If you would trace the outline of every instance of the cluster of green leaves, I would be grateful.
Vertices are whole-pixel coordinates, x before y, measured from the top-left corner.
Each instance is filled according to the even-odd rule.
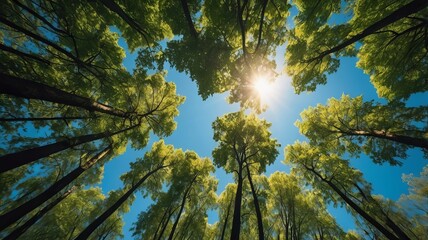
[[[266,239],[361,239],[359,233],[374,238],[417,239],[426,231],[425,186],[426,170],[418,177],[406,176],[412,191],[398,203],[371,194],[371,187],[359,170],[352,167],[344,156],[356,157],[366,153],[377,163],[400,164],[409,148],[418,147],[427,153],[427,107],[406,107],[404,100],[414,93],[427,91],[427,2],[423,0],[389,1],[350,0],[329,2],[298,0],[292,2],[271,0],[201,1],[197,0],[165,1],[100,0],[96,1],[6,0],[0,10],[0,134],[4,136],[0,143],[0,237],[54,239],[115,239],[122,236],[122,215],[128,212],[137,192],[154,201],[139,217],[133,228],[135,238],[172,239]],[[266,110],[251,85],[257,76],[275,79],[275,50],[287,41],[286,72],[291,75],[296,92],[314,91],[317,85],[326,83],[327,75],[338,70],[341,57],[358,57],[357,66],[368,74],[379,95],[390,101],[384,105],[345,96],[305,110],[296,124],[310,143],[296,143],[286,147],[286,162],[294,167],[290,174],[277,172],[268,177],[262,175],[277,157],[279,144],[268,131],[271,124],[254,114],[246,114],[244,109],[251,108],[257,113]],[[213,160],[199,157],[195,152],[176,149],[160,140],[144,156],[132,162],[130,170],[122,175],[123,187],[104,195],[96,185],[102,180],[104,164],[124,152],[128,146],[140,150],[146,147],[151,133],[163,138],[170,135],[176,127],[174,119],[185,98],[177,95],[174,83],[165,81],[165,64],[188,74],[198,85],[199,93],[204,100],[213,94],[229,91],[229,103],[239,102],[243,110],[217,118],[212,125],[217,146],[213,151]],[[344,232],[325,208],[329,203],[345,206],[355,218],[359,231]],[[217,197],[217,180],[212,175],[215,165],[234,175],[235,183],[228,184],[223,192]],[[130,74],[122,64],[126,52],[118,44],[119,37],[124,37],[130,51],[138,51],[135,69]],[[292,3],[298,9],[293,29],[286,30],[286,22]],[[218,209],[219,222],[208,224],[207,212],[211,209]],[[348,14],[350,20],[335,25],[331,24],[334,14]],[[416,211],[411,219],[405,215],[405,207]]]
[[[428,73],[427,71],[426,26],[427,5],[425,1],[416,0],[400,1],[356,1],[348,0],[343,5],[341,1],[333,1],[328,4],[322,4],[321,1],[299,0],[295,2],[299,12],[295,18],[295,27],[289,34],[286,54],[287,72],[293,79],[293,85],[297,93],[305,91],[314,91],[317,85],[326,83],[328,74],[335,72],[340,64],[340,57],[354,56],[358,58],[357,66],[370,75],[370,79],[377,90],[378,95],[389,100],[400,99],[406,99],[413,93],[428,91],[425,79]],[[335,14],[346,14],[350,17],[349,21],[337,24],[330,23]]]

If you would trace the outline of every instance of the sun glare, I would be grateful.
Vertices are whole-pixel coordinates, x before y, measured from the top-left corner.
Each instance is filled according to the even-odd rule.
[[[270,97],[273,92],[273,84],[265,78],[264,77],[260,77],[256,79],[253,85],[254,90],[255,90],[261,99],[261,100],[265,101]]]

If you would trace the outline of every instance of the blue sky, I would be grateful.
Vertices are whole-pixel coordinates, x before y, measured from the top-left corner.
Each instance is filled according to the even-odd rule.
[[[267,168],[266,176],[275,171],[283,171],[288,172],[290,168],[282,163],[284,157],[283,150],[285,146],[299,140],[304,141],[305,137],[299,134],[298,130],[293,123],[300,118],[300,112],[309,107],[320,103],[325,104],[330,97],[340,98],[342,94],[348,94],[353,97],[363,95],[364,100],[386,101],[377,97],[375,90],[369,80],[369,76],[365,75],[361,70],[355,67],[356,58],[342,58],[339,70],[328,77],[328,84],[318,87],[315,92],[296,95],[291,86],[290,78],[283,74],[278,78],[275,86],[276,92],[270,103],[268,110],[259,116],[272,123],[271,130],[272,136],[278,140],[281,145],[280,154],[274,163]],[[185,103],[179,107],[180,114],[176,119],[178,126],[174,133],[165,139],[166,143],[185,150],[193,150],[203,157],[211,157],[211,152],[216,145],[213,139],[212,122],[218,117],[230,112],[238,111],[240,107],[236,104],[231,105],[226,102],[227,93],[214,95],[205,101],[197,94],[197,86],[189,77],[168,67],[167,81],[171,81],[177,84],[177,93],[186,97]],[[397,200],[401,194],[407,194],[408,187],[401,179],[401,175],[413,173],[417,176],[427,162],[423,158],[422,151],[415,149],[410,151],[409,158],[403,161],[403,167],[385,165],[376,165],[368,158],[364,156],[358,159],[351,159],[351,164],[363,172],[366,179],[373,184],[374,193],[383,195],[393,200]],[[101,186],[104,192],[121,188],[122,184],[118,177],[129,169],[129,163],[142,156],[158,138],[153,136],[145,150],[137,152],[128,147],[126,153],[112,160],[106,165],[104,177]],[[131,239],[130,228],[140,212],[147,208],[151,201],[137,194],[137,198],[134,202],[129,213],[124,215],[125,225],[125,239]],[[329,207],[330,212],[335,216],[340,225],[346,230],[354,228],[352,220],[345,210]],[[228,175],[221,169],[217,169],[215,175],[219,179],[218,194],[222,191],[227,183],[233,182],[232,176]],[[411,97],[408,102],[409,106],[427,105],[428,94],[418,94]],[[127,57],[124,62],[125,67],[130,71],[132,71],[136,54],[127,52]],[[281,71],[283,65],[284,47],[278,49],[276,61]],[[218,218],[212,210],[209,214],[209,222],[213,223]],[[118,43],[127,50],[126,44],[122,38]]]

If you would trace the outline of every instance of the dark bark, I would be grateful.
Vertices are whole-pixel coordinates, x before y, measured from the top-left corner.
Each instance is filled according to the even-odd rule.
[[[227,226],[228,221],[230,214],[230,210],[232,202],[231,200],[228,205],[226,216],[223,226],[221,234],[221,236],[220,240],[224,240],[224,238]]]
[[[158,240],[161,240],[164,233],[166,229],[166,228],[168,225],[171,218],[174,213],[178,208],[179,207],[175,208],[174,210],[171,209],[169,213],[168,217],[163,225],[162,229],[159,235]]]
[[[336,46],[325,51],[320,54],[316,57],[304,61],[306,62],[310,62],[321,59],[330,54],[338,51],[364,38],[369,35],[373,34],[377,31],[389,25],[390,24],[395,22],[412,14],[420,11],[424,9],[428,6],[428,1],[424,0],[415,0],[398,9],[390,14],[384,18],[374,23],[365,29],[360,33],[344,41]]]
[[[21,121],[25,122],[32,121],[49,121],[60,120],[64,121],[71,120],[77,120],[92,119],[99,118],[96,116],[91,116],[93,117],[88,116],[86,117],[82,116],[80,117],[35,117],[21,118],[17,117],[9,118],[0,118],[0,122],[16,122]]]
[[[100,1],[106,8],[115,13],[130,26],[139,33],[143,36],[148,45],[149,45],[149,41],[148,41],[147,37],[149,37],[148,33],[141,26],[141,25],[130,16],[117,4],[112,0],[100,0]]]
[[[156,240],[158,233],[162,226],[168,214],[171,210],[172,206],[170,204],[168,208],[166,211],[165,210],[160,221],[153,236],[153,240]],[[169,219],[168,220],[169,222]]]
[[[123,195],[110,207],[105,211],[97,218],[87,227],[74,239],[76,240],[83,240],[89,238],[90,235],[109,217],[136,191],[147,178],[161,169],[162,169],[168,166],[160,166],[150,171],[134,185]]]
[[[50,144],[21,151],[19,152],[8,154],[0,157],[0,173],[31,163],[37,160],[76,146],[93,141],[98,140],[116,135],[134,128],[140,125],[134,125],[129,127],[112,133],[108,131],[101,133],[85,135],[72,138],[60,141]]]
[[[0,43],[0,50],[7,52],[9,52],[13,54],[23,58],[27,58],[35,60],[43,63],[49,65],[52,63],[47,60],[33,54],[27,53],[20,51],[8,46],[4,45]]]
[[[383,132],[384,131],[373,130],[369,132],[369,131],[354,130],[352,131],[345,131],[342,133],[355,136],[361,136],[372,137],[389,140],[392,141],[408,145],[421,148],[428,149],[428,140],[423,138],[418,138],[401,135],[392,134]]]
[[[392,233],[387,229],[380,223],[369,214],[361,208],[344,193],[333,183],[329,180],[326,179],[313,169],[310,168],[306,166],[304,166],[307,170],[311,171],[314,174],[322,181],[328,184],[346,203],[349,207],[350,207],[364,219],[377,229],[389,239],[398,240],[400,239]]]
[[[45,18],[39,14],[35,11],[23,4],[17,0],[13,0],[14,3],[35,17],[40,20],[50,28],[60,34],[66,35],[70,35],[70,34],[61,29],[59,29],[52,24],[51,21]]]
[[[53,48],[67,56],[67,57],[71,59],[78,64],[83,66],[87,64],[69,52],[65,49],[53,42],[41,36],[14,23],[8,20],[1,15],[0,16],[0,22],[30,37],[47,45]]]
[[[107,155],[111,150],[111,145],[106,148],[93,157],[84,164],[78,167],[56,182],[47,189],[35,197],[29,200],[18,207],[0,216],[0,231],[4,230],[4,229],[20,219],[35,209],[40,206],[58,193],[62,190],[68,185],[76,179],[84,172],[91,167],[101,159]]]
[[[243,168],[242,163],[239,163],[238,170],[238,177],[237,188],[235,196],[234,213],[232,223],[231,237],[229,238],[232,240],[238,240],[240,235],[241,215],[242,194],[242,190],[243,186],[242,187],[243,181],[242,172]]]
[[[6,236],[3,240],[9,240],[16,239],[22,235],[24,233],[33,225],[47,213],[63,200],[73,192],[76,188],[74,185],[70,190],[67,191],[50,203],[44,207],[32,217],[23,224],[21,225],[17,228],[13,230],[10,234]]]
[[[388,215],[383,209],[382,206],[368,193],[367,195],[365,192],[358,184],[354,183],[354,185],[365,200],[377,206],[385,219],[386,225],[401,239],[406,240],[410,240],[410,239],[407,235]]]
[[[175,232],[178,225],[179,220],[184,209],[186,201],[187,198],[192,186],[195,181],[197,177],[197,175],[195,175],[195,176],[190,183],[185,192],[183,196],[182,201],[180,207],[180,209],[177,216],[170,233],[168,239],[168,240],[172,240]]]
[[[257,194],[253,184],[250,170],[248,164],[246,164],[247,173],[247,177],[249,181],[252,194],[254,202],[254,206],[256,211],[257,220],[258,228],[258,232],[259,240],[264,240],[264,234],[263,225],[262,216],[259,203]]]
[[[189,10],[188,5],[186,0],[179,0],[181,1],[181,5],[187,22],[190,32],[191,36],[195,39],[199,38],[198,37],[198,34],[196,30]]]
[[[2,73],[0,73],[0,93],[28,99],[36,99],[82,108],[90,111],[99,112],[120,117],[127,117],[129,114],[123,111],[95,101],[89,98],[77,95],[40,83]]]

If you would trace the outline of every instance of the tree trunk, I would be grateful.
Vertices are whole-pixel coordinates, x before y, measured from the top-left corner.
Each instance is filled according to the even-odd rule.
[[[2,50],[8,52],[9,52],[22,58],[29,58],[46,64],[49,65],[52,63],[45,59],[44,59],[33,54],[22,52],[18,50],[8,46],[4,45],[0,43],[0,50]]]
[[[313,169],[311,169],[305,166],[305,168],[312,172],[313,173],[322,181],[328,184],[345,202],[363,218],[368,222],[371,224],[388,238],[388,239],[399,240],[399,238],[392,233],[387,229],[380,223],[375,219],[371,217],[368,213],[361,208],[347,196],[334,184],[330,181],[324,178],[317,172]]]
[[[159,235],[158,240],[161,240],[164,233],[169,223],[169,221],[174,213],[178,208],[177,206],[174,210],[171,209],[169,213],[168,217],[163,225],[163,226]]]
[[[196,179],[197,178],[197,174],[192,180],[189,185],[185,192],[183,197],[182,200],[179,212],[171,230],[170,234],[168,238],[168,240],[172,240],[176,229],[180,218],[182,213],[183,212],[187,197],[191,189],[191,187]]]
[[[238,179],[237,188],[235,196],[234,213],[232,223],[231,237],[229,238],[232,240],[239,240],[240,231],[241,219],[241,213],[242,195],[242,191],[243,185],[242,187],[243,182],[242,173],[243,168],[242,163],[237,163],[239,164],[238,171]]]
[[[3,240],[8,240],[17,239],[24,233],[34,224],[53,208],[73,192],[76,188],[76,186],[73,186],[72,188],[64,193],[59,197],[47,205],[38,212],[32,217],[23,224],[17,228],[13,230],[10,234],[6,236]]]
[[[225,232],[226,232],[227,224],[229,218],[231,205],[232,203],[232,201],[230,201],[228,205],[226,216],[223,226],[221,234],[221,236],[220,240],[224,240]]]
[[[165,166],[160,166],[149,172],[142,178],[133,186],[121,197],[110,207],[105,211],[97,218],[87,227],[74,239],[76,240],[83,240],[89,238],[89,237],[92,233],[94,231],[123,204],[140,186],[147,178],[161,169],[167,167]]]
[[[356,130],[352,131],[347,131],[342,133],[347,134],[355,136],[361,136],[372,137],[389,140],[392,141],[408,145],[421,148],[428,149],[428,140],[423,138],[417,138],[401,135],[397,135],[383,132],[378,130],[368,131],[359,130]]]
[[[159,231],[163,225],[164,222],[167,217],[168,213],[172,211],[171,210],[172,206],[170,205],[169,205],[167,210],[165,211],[164,212],[160,221],[157,227],[152,239],[155,240],[156,240],[157,236]],[[167,219],[168,221],[170,220],[168,219]]]
[[[148,33],[130,16],[116,3],[112,0],[100,0],[100,1],[106,8],[115,13],[130,26],[144,37],[147,42],[147,44],[149,44],[148,39],[147,41]]]
[[[256,212],[257,219],[258,229],[259,240],[264,240],[264,234],[263,225],[262,216],[258,199],[252,180],[250,170],[248,164],[246,164],[247,173],[247,177],[249,181],[252,194],[254,200],[254,204]]]
[[[0,231],[4,230],[4,229],[20,219],[35,209],[40,206],[54,196],[72,182],[76,179],[85,171],[91,167],[101,159],[107,155],[111,150],[111,145],[100,152],[83,165],[78,167],[62,178],[47,189],[35,197],[16,208],[0,216]]]
[[[43,37],[24,28],[20,26],[19,26],[3,17],[4,16],[0,15],[0,22],[26,35],[51,47],[62,53],[74,61],[79,65],[83,65],[82,66],[86,65],[84,62],[72,54],[62,47],[51,41]]]
[[[428,1],[424,0],[415,0],[398,9],[382,19],[374,23],[365,29],[360,33],[346,40],[334,47],[330,49],[323,52],[316,57],[304,61],[307,62],[311,62],[316,60],[321,59],[330,54],[338,51],[362,39],[367,36],[372,34],[388,25],[408,16],[412,14],[420,11],[424,9],[428,6]]]
[[[72,138],[60,141],[50,144],[21,151],[19,152],[8,154],[0,157],[0,173],[31,163],[37,160],[51,155],[69,148],[93,141],[113,136],[137,127],[139,125],[134,125],[127,128],[111,133],[108,131],[101,133],[85,135]]]
[[[365,200],[370,202],[370,204],[375,204],[379,209],[381,213],[385,219],[386,225],[401,239],[406,240],[410,240],[410,239],[405,232],[401,230],[401,229],[388,215],[382,208],[382,206],[368,193],[367,195],[363,190],[358,184],[354,183],[354,185],[358,190]]]
[[[64,121],[71,120],[77,120],[92,119],[97,118],[97,116],[91,117],[85,117],[81,116],[83,117],[36,117],[20,118],[16,117],[12,118],[0,118],[0,122],[16,122],[20,121],[24,122],[33,121],[51,121],[60,120]]]
[[[195,39],[199,38],[198,37],[198,34],[196,30],[192,19],[190,13],[187,2],[186,0],[181,0],[181,5],[187,22],[190,32],[191,36]]]
[[[92,112],[93,111],[120,117],[127,117],[129,114],[123,111],[95,101],[89,98],[77,95],[40,83],[2,73],[0,73],[0,93],[28,99],[35,99],[82,108]]]

